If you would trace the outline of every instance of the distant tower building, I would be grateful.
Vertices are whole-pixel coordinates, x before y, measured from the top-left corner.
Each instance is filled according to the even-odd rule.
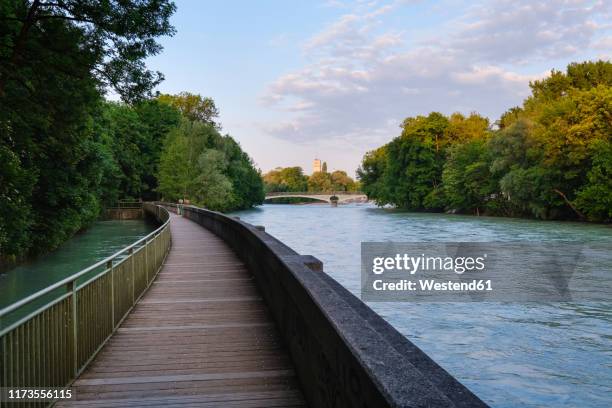
[[[322,167],[321,160],[317,158],[315,158],[313,164],[313,173],[320,172],[322,171]]]

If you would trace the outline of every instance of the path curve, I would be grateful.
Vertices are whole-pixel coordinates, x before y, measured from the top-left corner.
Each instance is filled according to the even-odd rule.
[[[203,407],[297,407],[305,405],[289,356],[280,339],[266,305],[261,298],[250,273],[232,250],[215,235],[191,221],[171,214],[172,247],[162,269],[149,290],[137,304],[132,312],[87,369],[73,384],[77,400],[61,403],[55,406],[120,407],[192,406]]]

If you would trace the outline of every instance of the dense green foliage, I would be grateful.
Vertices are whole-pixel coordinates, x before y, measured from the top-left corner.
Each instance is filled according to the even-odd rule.
[[[197,121],[213,125],[218,128],[221,128],[216,122],[219,112],[212,98],[206,97],[204,98],[199,95],[188,92],[183,92],[177,95],[162,94],[158,96],[158,100],[177,109],[188,119],[192,121]]]
[[[67,0],[59,2],[45,2],[38,0],[0,0],[0,264],[25,255],[45,252],[56,247],[97,218],[102,208],[121,198],[157,199],[160,159],[168,136],[183,128],[184,118],[212,122],[218,113],[212,99],[189,93],[152,98],[151,90],[162,80],[161,74],[147,71],[144,59],[162,50],[155,38],[175,32],[168,20],[176,8],[170,0],[95,1],[91,0]],[[219,167],[232,184],[231,207],[246,207],[256,202],[252,197],[263,194],[259,174],[251,167],[245,168],[248,158],[231,138],[218,136],[222,154],[193,162],[209,174]],[[200,175],[198,189],[227,188],[224,180]],[[103,95],[108,91],[114,92],[123,102],[106,102]]]
[[[345,171],[337,170],[331,173],[326,171],[316,172],[310,176],[304,175],[301,167],[289,167],[285,168],[278,168],[270,171],[263,176],[266,192],[307,192],[356,191],[359,186]],[[323,167],[325,170],[327,166],[325,162]]]
[[[120,198],[142,198],[146,200],[159,199],[157,192],[157,175],[160,157],[166,135],[180,123],[181,115],[178,110],[156,100],[147,100],[132,106],[121,103],[104,103],[102,111],[95,121],[98,132],[102,135],[109,162],[104,177],[105,187],[102,198],[105,204],[111,204]]]
[[[146,71],[143,60],[161,50],[155,37],[174,33],[168,19],[175,7],[168,0],[114,1],[81,1],[43,2],[39,0],[0,0],[0,232],[0,260],[32,252],[44,251],[55,247],[97,217],[105,198],[113,196],[111,178],[116,177],[121,161],[114,158],[115,144],[125,142],[112,140],[113,126],[130,128],[130,137],[137,137],[139,130],[133,127],[133,113],[109,112],[109,107],[102,102],[102,94],[109,86],[126,101],[133,103],[146,97],[162,76]],[[134,173],[117,176],[127,185],[137,190]],[[123,122],[112,126],[105,122],[104,116]]]
[[[171,131],[165,143],[161,158],[158,176],[159,182],[158,190],[165,200],[175,201],[181,199],[215,210],[225,211],[246,208],[262,203],[264,198],[263,182],[259,172],[254,167],[251,159],[229,135],[222,136],[214,125],[203,121],[184,118],[179,126]]]
[[[388,204],[413,210],[448,211],[481,214],[534,217],[545,219],[583,219],[603,222],[612,220],[612,63],[600,61],[570,64],[565,73],[555,71],[547,78],[531,83],[532,94],[521,107],[512,108],[502,115],[494,131],[486,119],[476,114],[467,117],[457,114],[446,117],[438,113],[406,119],[402,125],[402,134],[387,144],[365,155],[358,173],[364,191],[380,205]]]
[[[435,111],[426,117],[422,116],[407,119],[402,123],[403,134],[390,143],[366,155],[358,172],[363,191],[380,204],[392,204],[405,208],[416,209],[439,210],[444,207],[443,168],[451,146],[461,143],[466,143],[487,137],[488,121],[479,115],[473,114],[468,117],[455,113],[449,118]]]
[[[263,176],[266,192],[300,192],[307,191],[308,185],[308,176],[304,175],[303,171],[301,167],[289,167],[285,168],[278,168],[270,171]]]

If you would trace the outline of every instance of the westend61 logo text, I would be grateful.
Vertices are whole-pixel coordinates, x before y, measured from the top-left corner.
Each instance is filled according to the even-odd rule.
[[[372,272],[378,275],[386,271],[407,271],[412,275],[419,271],[430,271],[435,270],[452,271],[458,274],[462,274],[467,271],[483,271],[485,268],[486,253],[478,257],[454,257],[426,256],[422,254],[416,257],[405,254],[397,254],[393,257],[376,257],[373,259]]]

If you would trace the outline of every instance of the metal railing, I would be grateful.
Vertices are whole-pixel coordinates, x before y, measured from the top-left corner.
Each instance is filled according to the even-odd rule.
[[[71,384],[93,359],[124,319],[155,278],[171,245],[168,210],[146,202],[143,207],[146,212],[156,217],[163,224],[153,232],[107,258],[77,273],[0,310],[0,387],[29,388],[63,388]],[[31,403],[14,403],[10,406],[45,406],[49,403],[35,404]]]

